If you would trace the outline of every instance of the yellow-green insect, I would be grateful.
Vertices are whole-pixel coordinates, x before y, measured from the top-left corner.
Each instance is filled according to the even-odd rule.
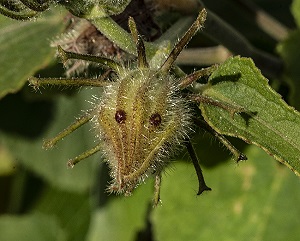
[[[190,142],[186,142],[192,127],[192,114],[190,110],[190,98],[182,97],[180,90],[188,86],[204,74],[209,74],[209,69],[201,70],[182,78],[175,77],[171,70],[174,62],[179,54],[196,32],[200,29],[206,18],[206,12],[203,8],[196,20],[182,38],[175,46],[163,64],[156,68],[150,67],[146,59],[145,49],[143,41],[137,32],[134,20],[130,18],[128,23],[137,48],[137,62],[128,67],[107,58],[77,54],[59,48],[59,52],[64,62],[70,59],[79,59],[97,62],[111,69],[117,76],[113,81],[105,82],[101,79],[79,79],[65,80],[66,84],[75,85],[104,86],[104,93],[91,111],[77,120],[54,138],[45,142],[44,147],[49,148],[54,146],[57,142],[77,128],[89,121],[93,123],[99,143],[93,148],[69,161],[68,165],[72,167],[81,160],[99,151],[103,152],[109,166],[112,180],[108,191],[129,195],[135,187],[150,175],[156,175],[156,188],[159,189],[161,171],[167,162],[167,158],[177,146],[185,144],[193,160],[199,180],[199,194],[205,190],[211,190],[205,184],[200,167]],[[62,84],[62,79],[57,80],[32,78],[30,82],[36,88],[43,84]],[[201,96],[194,96],[195,101],[201,100]],[[159,199],[159,194],[156,194],[156,203]]]

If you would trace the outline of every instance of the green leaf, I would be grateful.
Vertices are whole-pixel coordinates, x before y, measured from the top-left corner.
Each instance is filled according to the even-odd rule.
[[[166,58],[170,53],[172,49],[174,44],[181,38],[177,36],[183,36],[195,19],[195,17],[188,16],[181,18],[175,23],[153,43],[154,42],[145,42],[146,52],[148,60],[151,66],[157,67],[162,65]],[[131,34],[123,29],[112,19],[110,17],[100,18],[95,17],[90,20],[100,32],[122,49],[131,54],[136,55],[136,46],[132,38]]]
[[[54,53],[54,49],[51,49],[49,45],[49,40],[57,35],[63,27],[62,20],[62,16],[57,10],[58,14],[50,14],[36,21],[21,22],[14,20],[12,20],[0,15],[0,74],[0,98],[9,93],[15,93],[23,86],[27,79],[53,59]]]
[[[14,171],[15,165],[13,157],[7,148],[5,148],[0,144],[0,177],[3,176],[12,174]]]
[[[284,75],[285,78],[289,84],[291,93],[290,92],[289,99],[290,101],[299,111],[300,107],[299,97],[300,93],[300,70],[299,66],[300,58],[300,52],[299,48],[300,38],[300,29],[294,31],[289,34],[288,38],[283,41],[277,46],[277,50],[282,58],[285,64]]]
[[[14,241],[18,240],[27,241],[37,240],[50,241],[62,241],[66,240],[66,236],[62,228],[59,227],[57,220],[50,216],[43,215],[38,213],[34,213],[36,214],[31,214],[22,216],[18,216],[6,215],[0,217],[0,226],[1,240],[10,241]]]
[[[300,26],[300,0],[293,0],[293,2],[291,8],[291,12],[292,12],[298,26],[299,28]]]
[[[228,105],[228,108],[243,108],[246,112],[232,114],[230,111],[210,104],[203,103],[199,104],[205,119],[215,130],[222,134],[240,138],[249,143],[253,143],[262,148],[279,161],[283,163],[295,172],[295,174],[300,175],[300,117],[299,112],[287,105],[275,91],[269,86],[267,81],[256,67],[251,59],[236,57],[228,60],[211,75],[207,88],[203,91],[203,95]]]
[[[84,240],[87,231],[89,226],[91,209],[90,204],[89,193],[79,194],[77,193],[61,191],[61,190],[48,187],[42,195],[40,195],[40,200],[37,201],[37,204],[34,208],[34,210],[39,212],[56,218],[59,222],[61,227],[67,234],[67,240],[74,241],[80,241]]]
[[[100,90],[96,87],[94,90],[88,89],[84,89],[72,97],[60,96],[56,96],[56,107],[53,118],[49,126],[47,126],[47,131],[34,139],[29,139],[16,135],[10,135],[1,131],[0,140],[13,151],[14,158],[26,167],[40,176],[53,185],[62,189],[70,191],[76,191],[80,192],[88,190],[94,182],[97,168],[101,162],[101,155],[97,154],[83,161],[71,169],[67,168],[67,161],[94,146],[97,140],[91,130],[91,125],[88,123],[60,141],[53,149],[49,150],[42,149],[43,140],[49,138],[53,137],[77,119],[76,118],[83,114],[82,110],[86,110],[92,107],[88,102],[93,94],[99,94]],[[22,116],[17,117],[32,123],[30,128],[34,128],[35,123],[39,123],[39,121],[30,116],[30,111],[26,117]],[[42,114],[44,110],[37,110]]]
[[[120,196],[111,198],[109,203],[93,212],[92,217],[90,228],[87,239],[88,241],[109,240],[117,240],[128,241],[137,240],[136,237],[137,233],[145,228],[147,213],[148,208],[151,203],[151,199],[153,192],[153,182],[148,180],[146,185],[143,184],[137,188],[134,192],[132,196],[128,197]]]
[[[114,15],[122,13],[131,1],[132,0],[123,0],[115,1],[99,0],[98,3],[99,7],[104,9],[106,13],[110,15]]]
[[[207,192],[197,197],[197,179],[193,165],[185,163],[176,163],[168,174],[163,176],[161,192],[162,205],[154,210],[151,218],[154,234],[154,240],[165,241],[200,240],[204,241],[213,240],[232,240],[247,241],[253,240],[276,241],[286,240],[293,241],[299,240],[300,232],[299,226],[300,222],[298,215],[300,211],[300,186],[299,179],[288,170],[272,160],[272,158],[255,146],[250,146],[245,152],[250,159],[246,162],[242,162],[236,167],[227,162],[213,169],[204,169],[204,175],[208,184],[212,188],[212,192]]]

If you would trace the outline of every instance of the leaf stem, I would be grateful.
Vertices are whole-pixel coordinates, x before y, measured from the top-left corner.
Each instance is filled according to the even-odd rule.
[[[144,42],[147,56],[151,63],[151,65],[158,66],[162,64],[165,59],[165,56],[170,54],[172,47],[178,40],[188,29],[193,22],[194,18],[191,16],[186,17],[182,17],[169,28],[158,40],[153,43],[148,42]],[[132,35],[119,26],[112,18],[108,17],[97,17],[94,14],[86,18],[104,35],[120,48],[129,53],[137,56],[136,45],[132,37]]]
[[[133,40],[131,35],[125,30],[118,25],[112,18],[108,17],[104,17],[100,18],[95,18],[89,19],[96,28],[104,35],[119,47],[129,53],[132,54],[136,55],[136,46]]]

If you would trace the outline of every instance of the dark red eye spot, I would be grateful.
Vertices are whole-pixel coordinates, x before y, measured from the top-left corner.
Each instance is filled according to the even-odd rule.
[[[155,127],[159,126],[161,123],[161,119],[162,121],[160,114],[156,113],[155,113],[151,115],[149,120],[150,124],[154,126]]]
[[[123,110],[118,110],[117,112],[116,110],[115,117],[116,122],[120,124],[125,123],[126,117],[126,112]]]

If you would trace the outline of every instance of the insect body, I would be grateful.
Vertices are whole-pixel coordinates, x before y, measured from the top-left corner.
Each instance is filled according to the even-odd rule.
[[[65,51],[60,46],[58,49],[62,59],[65,63],[68,59],[79,59],[97,62],[111,69],[118,76],[108,82],[101,79],[41,79],[31,78],[30,83],[36,88],[44,84],[55,84],[99,86],[104,86],[104,93],[99,103],[95,103],[92,110],[77,120],[55,137],[45,142],[44,147],[48,148],[53,146],[64,137],[90,120],[95,125],[96,135],[100,140],[99,144],[68,162],[69,166],[73,167],[76,163],[98,151],[103,152],[111,171],[112,180],[109,191],[129,195],[135,187],[148,176],[154,174],[156,178],[156,189],[159,189],[160,179],[160,174],[169,154],[180,145],[185,144],[195,167],[199,182],[199,194],[205,190],[210,190],[205,183],[196,156],[190,143],[184,141],[188,136],[192,121],[189,104],[190,100],[182,96],[179,91],[187,87],[201,76],[208,74],[215,68],[200,70],[184,77],[175,76],[171,70],[174,62],[179,54],[192,37],[201,27],[206,17],[206,12],[204,8],[199,14],[196,20],[174,48],[161,66],[150,68],[146,57],[144,44],[137,31],[133,19],[129,18],[129,26],[137,48],[137,61],[127,68],[111,59],[95,56],[83,55]],[[194,99],[206,100],[201,95]],[[155,203],[160,199],[157,193]],[[208,104],[214,103],[209,99]]]
[[[172,151],[171,148],[181,142],[185,138],[190,127],[191,121],[189,109],[186,100],[178,96],[178,84],[170,74],[161,73],[147,68],[129,71],[124,71],[125,76],[120,76],[120,80],[106,87],[104,95],[100,104],[98,105],[96,114],[93,120],[99,131],[100,137],[103,141],[103,149],[106,153],[108,163],[110,167],[113,180],[111,190],[123,193],[130,193],[135,186],[149,174],[160,172],[165,161],[164,157]]]

